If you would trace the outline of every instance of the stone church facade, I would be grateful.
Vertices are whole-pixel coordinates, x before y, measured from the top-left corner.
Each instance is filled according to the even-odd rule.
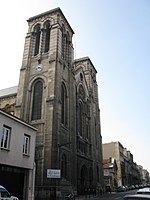
[[[74,32],[59,7],[28,19],[28,31],[25,40],[24,50],[17,94],[12,97],[13,107],[5,104],[7,97],[0,99],[0,102],[6,110],[10,107],[14,109],[14,114],[23,120],[36,127],[38,130],[36,138],[35,161],[36,165],[35,184],[35,199],[42,199],[50,197],[52,199],[59,199],[56,197],[65,195],[65,192],[73,191],[82,194],[88,191],[98,192],[103,188],[102,141],[100,119],[100,113],[98,95],[98,87],[96,79],[97,72],[89,57],[86,57],[74,60],[74,52],[72,40]],[[56,179],[48,176],[50,170],[57,173],[60,171],[61,177]]]

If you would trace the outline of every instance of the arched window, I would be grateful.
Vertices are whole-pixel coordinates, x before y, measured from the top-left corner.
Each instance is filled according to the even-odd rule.
[[[62,83],[61,90],[61,123],[66,126],[67,124],[67,113],[68,109],[67,102],[67,93],[65,85]]]
[[[83,110],[81,102],[79,103],[78,112],[78,129],[79,135],[83,136],[82,135],[82,129],[83,119],[82,121],[83,117]]]
[[[80,73],[80,80],[83,81],[83,75],[84,74]]]
[[[61,170],[62,174],[61,172],[63,178],[66,178],[67,176],[67,159],[65,155],[65,154],[62,155],[61,166]]]
[[[83,165],[80,172],[80,179],[81,183],[80,183],[83,188],[87,185],[88,175],[88,171],[85,165]]]
[[[66,46],[66,41],[65,28],[63,24],[62,26],[62,55],[63,59],[65,59],[66,51],[65,52]]]
[[[69,64],[71,61],[71,46],[70,48],[71,44],[70,46],[71,42],[71,39],[69,38],[71,38],[69,34],[69,32],[66,32],[65,27],[66,26],[62,25],[62,58]]]
[[[89,123],[87,121],[86,126],[86,130],[84,131],[86,131],[85,135],[86,139],[89,139]]]
[[[69,64],[70,60],[70,37],[69,32],[67,32],[66,37],[66,60]]]
[[[90,186],[92,184],[93,178],[93,171],[92,167],[90,167],[89,172],[89,178]]]
[[[80,85],[78,91],[79,98],[83,100],[85,99],[85,91],[82,85]]]
[[[38,80],[34,85],[33,91],[33,95],[32,108],[32,120],[41,119],[42,106],[42,102],[43,88],[43,84],[41,80]]]
[[[35,33],[34,31],[35,39],[35,43],[34,56],[36,56],[39,52],[40,38],[41,30],[40,32],[40,27],[38,24],[35,28]]]
[[[97,164],[97,180],[99,183],[99,168]]]
[[[44,48],[44,53],[48,52],[49,51],[50,39],[50,22],[46,22],[45,25],[45,35]]]
[[[95,135],[96,147],[98,144],[97,131],[97,129],[96,118],[94,118],[94,127]]]
[[[82,85],[79,85],[78,90],[78,101],[77,99],[78,103],[78,109],[77,107],[78,111],[77,114],[78,126],[77,124],[78,128],[78,134],[83,137],[85,138],[86,137],[85,135],[86,127],[85,114],[84,116],[85,106],[85,102],[84,104],[85,98],[85,91]]]

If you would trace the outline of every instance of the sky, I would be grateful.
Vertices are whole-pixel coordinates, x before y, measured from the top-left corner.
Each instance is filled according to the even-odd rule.
[[[41,13],[55,8],[60,7],[75,33],[73,37],[74,53],[75,59],[87,56],[89,57],[97,70],[97,80],[98,86],[102,136],[102,142],[106,143],[118,141],[133,154],[134,160],[138,165],[141,165],[150,172],[150,160],[148,154],[150,150],[150,85],[150,0],[60,0],[15,0],[11,1],[6,0],[1,2],[0,9],[0,24],[1,28],[0,35],[0,89],[2,89],[18,85],[25,38],[28,28],[27,20],[31,17]]]

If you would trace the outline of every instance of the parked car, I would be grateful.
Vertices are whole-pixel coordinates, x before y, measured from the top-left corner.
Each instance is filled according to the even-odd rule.
[[[134,184],[133,186],[132,184],[130,187],[131,190],[134,190],[135,188]]]
[[[138,192],[135,193],[140,194],[150,195],[150,188],[146,187],[147,188],[142,188],[136,191]]]
[[[117,188],[117,192],[125,192],[126,190],[125,186],[120,186]]]
[[[123,197],[123,200],[146,200],[150,199],[150,195],[139,194],[136,194],[132,195],[127,195]]]
[[[13,196],[8,192],[6,188],[1,185],[0,186],[0,200],[19,200],[17,197]]]

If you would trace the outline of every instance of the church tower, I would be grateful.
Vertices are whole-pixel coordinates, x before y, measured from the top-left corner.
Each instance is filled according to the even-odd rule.
[[[103,187],[102,168],[102,148],[99,112],[98,97],[98,93],[96,81],[96,71],[90,59],[87,57],[74,61],[74,53],[72,39],[74,32],[60,9],[60,7],[41,14],[28,19],[28,32],[25,41],[24,50],[17,95],[15,115],[36,127],[38,130],[36,138],[35,161],[36,166],[35,183],[35,199],[49,199],[56,199],[69,191],[77,191],[81,193],[85,190],[89,189],[93,190],[98,188]],[[59,177],[59,169],[61,177],[54,178],[54,172]]]

